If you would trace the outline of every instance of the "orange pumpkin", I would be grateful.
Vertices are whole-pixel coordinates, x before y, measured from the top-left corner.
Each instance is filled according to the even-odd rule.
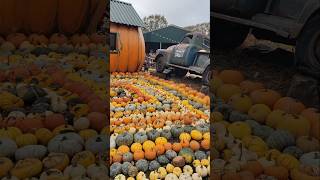
[[[164,144],[164,147],[166,151],[169,150],[173,149],[172,148],[172,144],[169,142],[168,142]]]
[[[258,89],[260,90],[256,90],[250,93],[250,96],[254,104],[263,104],[268,105],[271,109],[273,106],[276,102],[278,100],[281,98],[281,95],[277,92],[273,90],[269,89]]]
[[[88,118],[90,122],[90,126],[93,130],[94,129],[98,131],[100,131],[106,126],[107,120],[107,116],[103,113],[96,112],[92,112],[88,114],[87,118]]]
[[[7,37],[7,41],[11,42],[12,43],[17,47],[19,47],[21,43],[25,41],[27,38],[24,34],[20,33],[12,33],[14,34],[9,34]]]
[[[301,112],[301,116],[305,117],[309,122],[310,124],[311,132],[310,130],[310,135],[320,140],[320,113],[318,109],[314,108],[307,108]]]
[[[240,87],[243,93],[251,93],[251,92],[256,90],[263,89],[264,87],[264,86],[262,83],[258,82],[254,82],[249,80],[244,80],[246,81],[242,81],[240,84]]]
[[[155,149],[156,148],[153,148],[145,150],[145,159],[150,160],[154,160],[156,158],[157,152]]]
[[[48,44],[49,41],[47,37],[43,35],[35,34],[31,34],[28,38],[28,39],[30,42],[31,43],[35,45],[44,45]]]
[[[209,150],[210,148],[210,140],[209,139],[205,139],[201,141],[201,147],[206,150]]]
[[[279,180],[288,180],[289,174],[288,170],[285,168],[281,166],[268,166],[270,167],[265,167],[264,170],[264,174],[269,175],[267,176],[272,176],[278,179]]]
[[[158,156],[164,154],[166,150],[164,146],[165,145],[159,144],[158,143],[155,147],[157,155]]]
[[[248,162],[240,168],[243,170],[248,171],[253,173],[255,177],[256,177],[263,173],[263,168],[261,164],[257,161],[248,161]]]
[[[277,109],[282,110],[288,113],[295,114],[300,114],[305,108],[304,104],[297,100],[293,98],[289,97],[282,97],[274,104],[273,109]]]
[[[89,44],[90,42],[90,40],[88,36],[84,34],[78,35],[80,34],[76,34],[71,37],[71,41],[74,45],[81,44]]]
[[[134,27],[128,26],[112,23],[110,23],[110,32],[119,34],[118,37],[117,45],[119,52],[110,52],[110,72],[134,72],[139,70],[142,66],[144,61],[145,51],[145,47],[144,40],[141,28]]]
[[[17,127],[23,131],[21,132],[27,133],[31,133],[38,129],[45,127],[43,125],[43,119],[39,116],[34,116],[36,117],[29,118],[29,117],[24,119],[20,119],[20,120],[16,122],[16,127]]]
[[[61,114],[55,113],[50,115],[49,115],[45,117],[44,123],[44,127],[51,130],[55,129],[55,128],[64,124],[65,124],[65,120],[63,115]]]
[[[240,71],[234,70],[224,70],[220,72],[218,76],[224,83],[229,84],[233,84],[238,85],[244,80],[244,76],[243,75]]]
[[[193,140],[191,140],[190,143],[190,148],[194,151],[196,151],[200,149],[200,145],[197,141]]]
[[[61,45],[67,42],[68,40],[66,36],[62,34],[58,33],[56,33],[52,35],[51,36],[49,40],[50,43],[52,43],[56,44]]]
[[[90,112],[95,112],[106,113],[107,111],[107,109],[108,105],[106,101],[103,101],[98,99],[94,99],[90,101],[89,101],[88,105],[90,109]]]
[[[138,150],[134,152],[133,155],[134,160],[137,161],[141,159],[144,159],[145,155],[144,151],[142,150]]]
[[[179,143],[173,143],[172,145],[172,149],[177,152],[178,152],[182,149],[182,145]]]

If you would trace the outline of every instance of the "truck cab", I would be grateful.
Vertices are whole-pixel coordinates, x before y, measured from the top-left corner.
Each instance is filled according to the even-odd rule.
[[[188,71],[202,76],[204,82],[208,83],[208,79],[210,75],[210,41],[209,37],[200,33],[187,33],[179,44],[171,46],[166,49],[158,49],[156,53],[156,59],[155,57],[156,65],[156,71],[159,73],[165,73],[172,72],[179,76],[185,76]]]
[[[318,78],[320,77],[320,0],[234,0],[214,0],[211,4],[211,15],[213,18],[213,49],[231,49],[241,45],[250,31],[257,39],[264,39],[296,46],[295,47],[295,64],[303,71]]]

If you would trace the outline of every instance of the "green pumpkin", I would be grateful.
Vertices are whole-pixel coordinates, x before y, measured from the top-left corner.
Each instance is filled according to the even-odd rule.
[[[178,138],[183,131],[184,133],[184,130],[182,126],[180,125],[174,125],[176,126],[172,126],[171,131],[172,136],[176,138]]]
[[[293,135],[287,131],[281,130],[277,130],[272,133],[271,133],[269,137],[268,137],[266,142],[269,147],[269,148],[273,149],[277,149],[277,150],[281,151],[286,147],[291,146],[295,144],[295,139]]]
[[[210,124],[204,123],[196,126],[196,130],[200,131],[202,133],[209,132],[210,130]]]
[[[155,160],[154,160],[150,162],[149,165],[149,170],[152,171],[157,170],[160,166],[159,162]]]
[[[163,130],[162,130],[161,134],[160,132],[161,137],[165,137],[167,140],[170,139],[171,139],[172,135],[170,131],[171,130],[165,129]]]
[[[184,157],[184,158],[187,164],[188,163],[192,163],[195,158],[195,156],[192,150],[193,149],[187,148],[182,148],[179,153],[178,155]]]
[[[117,162],[115,163],[113,163],[110,167],[110,175],[111,177],[115,177],[116,175],[120,174],[122,170],[122,166],[121,163]]]
[[[152,130],[147,132],[147,136],[149,140],[156,141],[154,140],[158,137],[160,137],[160,132],[158,130],[154,129],[152,129]]]
[[[253,127],[253,133],[254,135],[259,137],[263,139],[267,139],[274,130],[270,127],[265,125],[259,125],[255,127]]]
[[[169,159],[164,155],[159,155],[161,156],[157,157],[157,161],[162,165],[165,165],[170,163]]]
[[[117,136],[116,141],[117,146],[126,145],[126,146],[130,146],[133,142],[133,135],[127,132],[124,132],[124,133]]]
[[[148,138],[146,134],[142,132],[137,132],[134,136],[134,142],[138,143],[142,143],[141,144],[146,141],[148,140]]]
[[[293,156],[298,159],[300,158],[301,155],[302,157],[303,151],[301,149],[296,146],[288,146],[290,147],[286,147],[283,151],[283,153],[289,154]]]
[[[149,164],[147,160],[143,159],[138,160],[135,164],[135,165],[138,169],[139,171],[146,172],[148,171]]]
[[[192,125],[187,125],[185,126],[184,127],[184,132],[188,133],[192,133],[190,132],[196,128]]]

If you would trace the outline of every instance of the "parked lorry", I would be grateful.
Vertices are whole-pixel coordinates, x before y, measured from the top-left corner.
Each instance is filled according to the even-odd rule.
[[[211,4],[211,16],[213,16],[213,49],[227,49],[234,48],[241,45],[250,31],[257,39],[265,39],[288,44],[295,46],[295,63],[298,67],[300,69],[318,78],[320,77],[320,0],[235,0],[214,0]]]
[[[195,74],[201,75],[204,84],[208,84],[211,75],[210,62],[210,40],[207,36],[200,33],[187,33],[180,43],[176,45],[171,46],[166,49],[158,49],[156,53],[156,59],[155,57],[156,67],[156,71],[159,73],[167,73],[172,72],[177,75],[182,77],[186,75],[188,71]]]

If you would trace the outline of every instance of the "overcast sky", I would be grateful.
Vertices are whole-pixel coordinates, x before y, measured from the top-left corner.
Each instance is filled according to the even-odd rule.
[[[210,20],[210,0],[119,0],[126,2],[131,3],[141,18],[148,16],[152,14],[159,14],[165,16],[169,24],[174,24],[183,27],[211,21]]]

